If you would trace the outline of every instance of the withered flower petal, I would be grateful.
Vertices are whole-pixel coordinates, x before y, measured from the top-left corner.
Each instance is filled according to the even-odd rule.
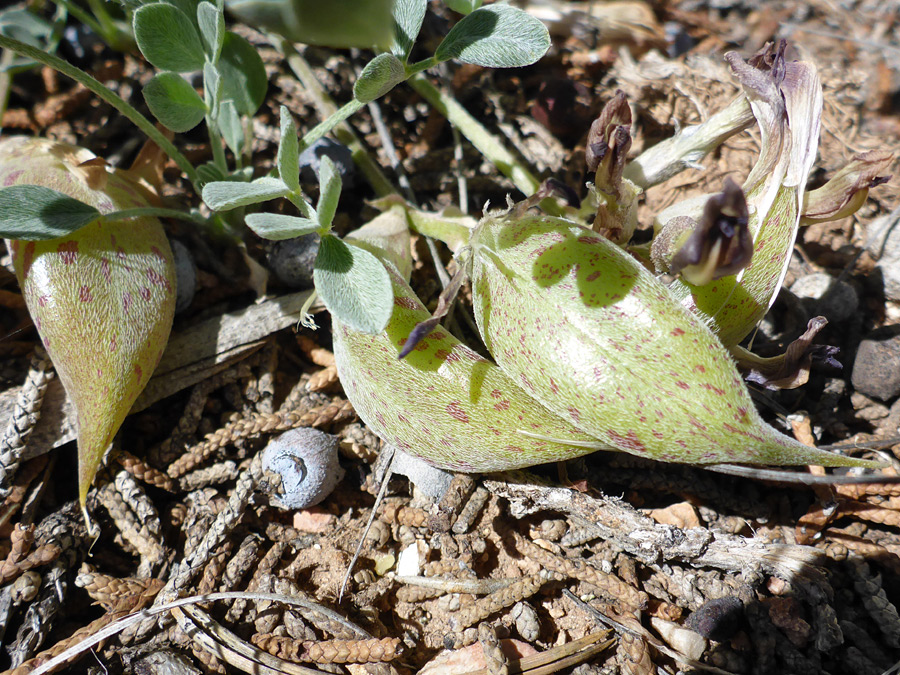
[[[883,174],[893,161],[893,153],[881,150],[873,150],[856,155],[824,185],[805,194],[802,216],[803,223],[825,222],[850,216],[860,208],[868,196],[868,189],[887,182],[891,177]]]
[[[691,284],[702,285],[723,277],[735,274],[749,264],[753,250],[753,244],[748,227],[749,218],[746,200],[742,189],[728,177],[722,192],[711,197],[706,203],[699,224],[673,255],[668,265],[670,274],[681,274]]]
[[[835,357],[840,351],[838,347],[827,345],[816,345],[812,344],[816,336],[828,323],[824,317],[818,316],[809,320],[807,329],[802,335],[789,344],[784,354],[768,358],[759,357],[745,349],[740,348],[731,350],[740,369],[747,372],[745,379],[770,389],[794,389],[806,383],[813,363],[820,363],[830,367],[841,368],[841,364]]]
[[[631,112],[624,92],[617,90],[616,94],[604,107],[597,119],[592,123],[588,136],[585,160],[589,171],[596,173],[595,184],[597,188],[618,198],[626,157],[631,145],[630,127],[632,120]]]

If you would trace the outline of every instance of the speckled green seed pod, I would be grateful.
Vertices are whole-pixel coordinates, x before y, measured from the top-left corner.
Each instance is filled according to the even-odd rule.
[[[485,343],[501,368],[531,396],[587,434],[622,451],[663,461],[699,464],[712,463],[859,465],[860,461],[807,447],[775,431],[761,420],[727,351],[705,325],[675,300],[647,270],[619,248],[572,221],[540,215],[488,217],[472,235],[472,284],[476,319]]]
[[[477,354],[440,327],[427,336],[403,361],[396,357],[414,326],[431,316],[395,268],[387,263],[394,291],[394,310],[386,330],[379,335],[367,335],[334,321],[334,354],[345,393],[362,419],[381,439],[440,468],[468,472],[486,472],[519,468],[549,462],[570,459],[596,450],[533,438],[519,433],[521,429],[538,435],[591,443],[595,440],[543,408],[523,391],[495,365]]]
[[[104,453],[137,397],[145,387],[164,350],[172,324],[175,302],[175,276],[173,255],[160,222],[156,218],[145,217],[116,222],[98,221],[61,238],[42,241],[7,241],[18,279],[32,318],[64,386],[76,409],[78,420],[79,482],[82,504]],[[0,141],[0,186],[32,184],[51,188],[95,207],[103,213],[148,205],[142,187],[125,172],[109,170],[101,164],[80,166],[96,157],[86,149],[38,138],[12,137]]]

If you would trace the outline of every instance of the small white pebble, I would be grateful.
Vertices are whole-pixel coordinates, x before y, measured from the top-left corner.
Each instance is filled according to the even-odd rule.
[[[421,558],[419,548],[419,541],[410,544],[401,551],[398,558],[397,569],[398,576],[419,576],[421,568]]]

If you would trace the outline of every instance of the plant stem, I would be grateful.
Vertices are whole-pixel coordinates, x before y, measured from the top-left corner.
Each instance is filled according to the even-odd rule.
[[[334,136],[350,149],[355,163],[378,196],[383,197],[397,192],[377,163],[373,160],[349,124],[344,121],[332,125]],[[290,42],[272,38],[272,42],[285,56],[289,66],[308,92],[313,95],[315,105],[321,117],[328,122],[337,111],[337,107],[328,94],[317,80],[306,60],[298,53]],[[308,141],[309,133],[301,140],[301,148]]]
[[[192,183],[197,194],[200,195],[200,181],[196,171],[188,159],[144,116],[132,106],[97,80],[82,70],[51,54],[4,35],[0,35],[0,47],[11,50],[52,68],[73,79],[84,86],[114,108],[138,127],[144,134],[158,145],[179,167]]]
[[[333,130],[336,126],[360,110],[366,103],[354,98],[321,122],[303,136],[299,143],[299,152],[301,152]]]
[[[447,118],[471,143],[527,196],[534,194],[540,186],[540,182],[517,157],[507,150],[499,139],[491,133],[449,94],[438,89],[421,73],[409,78],[408,83],[439,112]]]
[[[440,63],[434,56],[428,58],[413,64],[406,67],[407,78],[417,74]]]
[[[213,120],[211,115],[206,115],[206,122],[210,144],[213,156],[213,162],[223,173],[227,174],[228,170],[227,161],[223,146],[222,138],[220,134],[215,120]]]

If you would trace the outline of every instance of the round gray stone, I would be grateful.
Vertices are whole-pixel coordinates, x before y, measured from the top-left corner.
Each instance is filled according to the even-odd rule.
[[[800,298],[808,312],[815,315],[823,315],[833,324],[847,319],[857,311],[859,304],[859,299],[854,288],[845,282],[837,280],[825,273],[813,273],[799,278],[791,287],[790,291]]]
[[[888,327],[872,333],[860,343],[852,371],[851,382],[856,390],[866,395],[886,401],[900,395],[900,330],[896,327]]]

